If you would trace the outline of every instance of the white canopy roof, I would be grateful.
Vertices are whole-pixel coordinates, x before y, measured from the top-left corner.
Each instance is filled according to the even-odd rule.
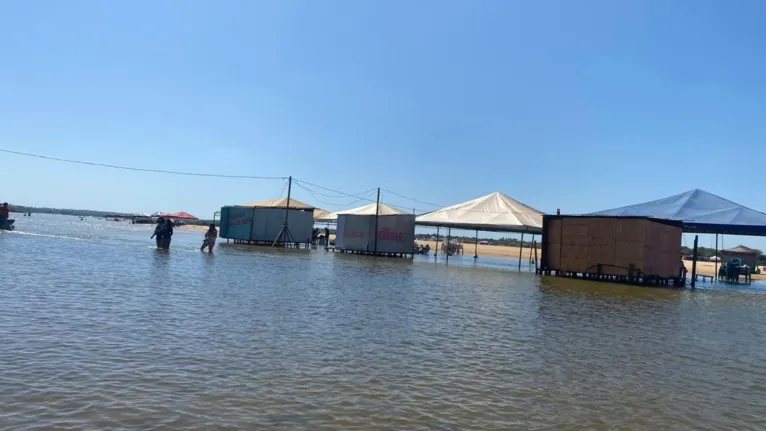
[[[271,199],[258,202],[253,202],[245,204],[244,206],[249,207],[281,208],[285,208],[287,205],[287,197],[283,197],[278,199]],[[292,198],[290,200],[289,208],[294,209],[298,209],[313,210],[315,207]]]
[[[372,203],[364,206],[352,209],[339,211],[320,218],[314,218],[320,222],[333,222],[337,221],[339,215],[343,214],[350,215],[376,215],[376,204]],[[377,214],[381,216],[396,215],[408,214],[407,212],[394,208],[381,202],[377,211]]]
[[[459,204],[440,209],[417,217],[415,225],[428,226],[437,226],[471,230],[494,231],[499,232],[542,233],[542,219],[543,213],[519,202],[499,192],[491,194]]]
[[[319,208],[314,208],[313,213],[313,219],[316,221],[322,220],[322,219],[327,217],[330,213],[327,211],[323,209]]]

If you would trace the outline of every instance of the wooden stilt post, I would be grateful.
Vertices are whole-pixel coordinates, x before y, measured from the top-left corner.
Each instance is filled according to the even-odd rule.
[[[436,241],[435,246],[435,255],[434,253],[435,263],[437,260],[438,251],[439,243],[439,233],[440,227],[437,227]]]
[[[532,261],[532,248],[530,248],[529,255],[529,262],[531,265]],[[534,246],[535,240],[535,236],[534,233],[532,237],[532,242],[531,242]]]
[[[716,234],[715,251],[715,256],[716,258],[715,265],[714,280],[718,281],[718,267],[719,263],[718,250],[718,234]]]
[[[519,260],[518,269],[520,272],[521,268],[521,262],[523,250],[523,245],[524,233],[521,234],[520,248],[519,255]]]
[[[479,243],[478,236],[478,228],[476,231],[475,248],[474,260],[478,258],[478,252],[477,254],[478,246],[478,241]]]
[[[451,231],[451,227],[448,227],[448,231],[446,239],[446,246],[447,250],[445,255],[446,257],[446,263],[448,264],[450,253],[450,241]]]
[[[536,243],[533,242],[534,253],[535,271],[537,274],[538,270],[538,263],[537,250]]]
[[[692,290],[696,287],[697,269],[698,245],[698,235],[695,235],[693,253],[692,271],[691,286]]]

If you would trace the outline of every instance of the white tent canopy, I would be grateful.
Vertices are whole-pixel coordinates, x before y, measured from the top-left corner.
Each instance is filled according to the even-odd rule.
[[[530,233],[542,233],[542,219],[543,213],[519,202],[499,192],[495,192],[469,201],[424,214],[416,218],[416,225],[423,226],[446,227],[459,229],[501,232]]]
[[[321,218],[315,218],[316,221],[321,222],[336,222],[339,215],[376,215],[376,211],[379,216],[410,214],[406,212],[392,207],[381,202],[377,210],[375,203],[352,209],[335,212]]]
[[[314,208],[313,213],[313,217],[314,221],[319,221],[326,217],[330,214],[329,212],[323,209],[319,208]]]
[[[276,199],[271,199],[258,202],[253,202],[245,204],[244,206],[249,207],[274,208],[285,208],[287,205],[287,197]],[[293,209],[312,210],[314,209],[314,207],[293,198],[291,198],[289,204],[289,208]]]

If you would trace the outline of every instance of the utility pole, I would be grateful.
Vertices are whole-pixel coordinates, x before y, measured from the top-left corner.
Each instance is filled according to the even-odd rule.
[[[377,253],[378,247],[378,222],[379,214],[380,192],[380,188],[377,189],[376,211],[375,221],[374,248],[374,252]]]
[[[284,246],[288,239],[291,239],[288,226],[289,208],[290,203],[291,199],[291,192],[292,178],[290,175],[288,185],[288,192],[285,209],[285,214],[284,219],[283,226],[274,241],[272,245],[273,246],[280,242],[281,242]]]

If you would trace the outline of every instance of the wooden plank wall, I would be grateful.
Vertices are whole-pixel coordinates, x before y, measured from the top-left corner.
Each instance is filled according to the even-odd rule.
[[[581,273],[587,271],[588,263],[589,218],[567,217],[562,219],[563,225],[561,243],[561,254],[560,269],[564,271]]]
[[[547,267],[560,269],[561,239],[562,219],[550,219],[547,223],[547,227],[545,242],[542,246],[546,248]]]
[[[547,269],[578,273],[598,273],[598,264],[602,265],[602,274],[627,276],[631,264],[645,273],[667,278],[678,277],[678,272],[682,232],[680,227],[640,218],[598,217],[566,217],[552,218],[547,221],[544,247],[546,247]]]
[[[679,276],[682,234],[681,228],[653,221],[647,221],[647,234],[644,249],[644,253],[646,257],[643,269],[646,273],[668,278]]]
[[[588,259],[587,272],[593,273],[597,273],[599,264],[602,264],[602,274],[615,274],[616,269],[612,266],[616,264],[615,257],[617,243],[615,235],[617,227],[617,220],[613,218],[589,218],[589,225]]]
[[[616,227],[615,235],[616,245],[614,263],[615,267],[610,270],[610,274],[627,276],[631,264],[638,268],[643,268],[645,256],[644,244],[645,244],[647,220],[633,218],[631,219],[615,219]]]

